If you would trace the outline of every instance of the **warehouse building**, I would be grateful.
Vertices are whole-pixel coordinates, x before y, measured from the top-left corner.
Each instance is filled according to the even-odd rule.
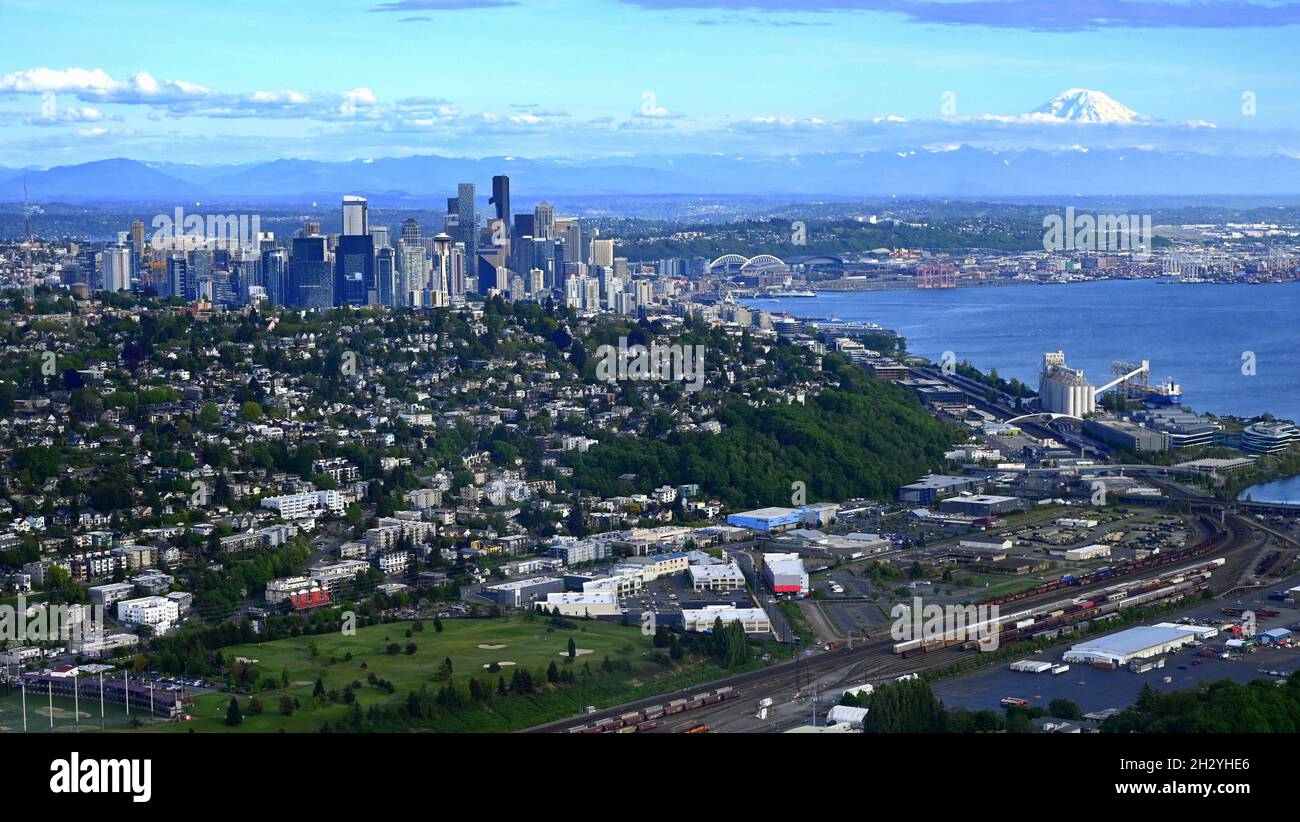
[[[760,608],[736,608],[728,606],[707,606],[700,609],[686,609],[682,611],[685,630],[699,632],[713,631],[719,618],[724,626],[733,622],[741,622],[746,633],[770,633],[772,629],[770,621],[766,613]]]
[[[1018,497],[988,495],[961,495],[939,502],[939,508],[942,512],[963,514],[979,518],[989,518],[1017,512],[1023,508],[1023,502]]]
[[[809,592],[809,577],[798,554],[794,553],[764,553],[762,557],[765,576],[772,590],[776,593],[789,593],[805,595]]]
[[[565,586],[564,580],[553,577],[533,577],[527,579],[512,581],[484,587],[482,591],[483,596],[504,607],[522,608],[531,606],[535,602],[546,598],[548,594],[562,592]]]
[[[939,475],[926,475],[916,482],[900,487],[898,491],[898,499],[903,502],[914,504],[927,504],[937,500],[964,492],[974,492],[978,490],[980,482],[977,478]]]
[[[1069,560],[1076,561],[1082,561],[1110,556],[1111,552],[1110,546],[1099,544],[1085,546],[1069,549],[1064,552],[1064,557]]]
[[[766,533],[774,532],[798,526],[802,521],[801,509],[777,507],[769,507],[728,515],[727,520],[728,524]]]
[[[698,565],[690,565],[689,572],[694,591],[734,590],[746,588],[746,580],[738,564],[731,562],[726,564]]]
[[[576,617],[588,617],[615,616],[621,614],[616,595],[611,592],[590,593],[568,592],[547,593],[545,600],[536,602],[536,607],[551,613],[557,612],[563,616]]]
[[[1197,634],[1186,626],[1175,627],[1153,626],[1137,627],[1088,641],[1072,647],[1063,656],[1064,661],[1090,664],[1100,662],[1123,666],[1133,660],[1144,659],[1176,651],[1196,640]]]
[[[1163,431],[1152,429],[1125,420],[1101,420],[1089,419],[1084,422],[1083,429],[1086,434],[1100,441],[1123,450],[1135,452],[1161,452],[1169,450],[1169,435]]]

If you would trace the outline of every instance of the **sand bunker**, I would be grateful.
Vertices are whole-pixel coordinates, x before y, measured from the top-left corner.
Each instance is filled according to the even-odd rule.
[[[503,644],[480,644],[476,647],[483,650],[497,650],[506,648],[507,646]]]
[[[574,650],[576,656],[581,656],[594,653],[593,649],[578,648]],[[558,653],[558,655],[568,657],[568,651],[566,650]]]
[[[52,714],[54,719],[70,719],[74,718],[74,712],[69,710],[58,707],[51,709],[48,707],[35,708],[35,713],[44,717],[48,717]],[[77,715],[81,718],[90,718],[91,714],[81,710]]]
[[[514,666],[517,664],[513,661],[500,661],[494,664],[503,667]],[[486,669],[491,667],[492,663],[489,663],[482,666],[485,670]]]

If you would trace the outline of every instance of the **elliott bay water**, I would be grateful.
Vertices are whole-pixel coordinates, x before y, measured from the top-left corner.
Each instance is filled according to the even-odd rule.
[[[1083,283],[868,292],[823,292],[814,298],[753,299],[746,302],[770,312],[786,311],[795,316],[874,322],[906,337],[908,351],[938,362],[946,350],[986,372],[994,370],[1004,379],[1017,378],[1036,390],[1043,352],[1064,350],[1068,366],[1082,369],[1096,387],[1111,381],[1112,361],[1150,361],[1152,383],[1171,377],[1183,387],[1183,405],[1199,412],[1250,417],[1266,413],[1290,420],[1300,419],[1300,283],[1248,285],[1180,284],[1154,280],[1104,280]],[[1258,486],[1250,491],[1257,501],[1273,495],[1270,486]],[[1298,494],[1293,484],[1276,490],[1293,498]],[[1251,354],[1254,362],[1254,375],[1244,369]]]

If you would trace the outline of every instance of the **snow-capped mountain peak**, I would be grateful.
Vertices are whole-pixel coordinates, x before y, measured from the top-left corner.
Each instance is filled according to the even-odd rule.
[[[1088,89],[1074,88],[1066,91],[1034,110],[1033,114],[1046,115],[1056,120],[1080,123],[1127,123],[1145,119],[1140,115],[1102,92]]]

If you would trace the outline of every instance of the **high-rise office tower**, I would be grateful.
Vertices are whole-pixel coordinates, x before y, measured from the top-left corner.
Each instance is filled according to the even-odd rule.
[[[316,236],[321,234],[321,226],[319,222],[313,221],[306,221],[300,232],[300,236],[307,237]]]
[[[348,194],[342,201],[342,220],[343,230],[337,241],[335,260],[334,297],[335,305],[365,305],[371,302],[369,293],[375,289],[374,252],[374,238],[370,233],[368,219],[368,203],[365,198]]]
[[[421,237],[421,230],[417,221],[413,218],[408,218],[402,223],[401,230],[401,242],[413,245],[418,245]]]
[[[288,281],[289,259],[288,253],[285,249],[276,248],[263,251],[261,255],[261,285],[265,288],[268,300],[275,305],[284,306],[288,305]]]
[[[165,286],[160,284],[159,295],[165,298],[176,296],[186,300],[192,300],[194,296],[194,290],[186,257],[183,253],[174,253],[169,256],[167,263],[167,276]]]
[[[379,304],[396,308],[399,304],[396,300],[400,294],[394,249],[385,245],[376,250],[375,278]]]
[[[460,183],[458,187],[458,199],[457,212],[459,233],[452,233],[451,236],[462,244],[467,261],[472,266],[477,266],[478,224],[475,200],[475,185],[471,183]]]
[[[512,237],[516,239],[535,236],[534,227],[534,214],[516,214],[513,219],[514,225]]]
[[[110,292],[125,291],[130,289],[130,285],[132,265],[132,253],[130,248],[116,246],[105,249],[103,253],[103,289]]]
[[[594,266],[602,266],[608,268],[613,268],[614,262],[614,240],[610,239],[597,239],[593,238],[591,242],[590,264]]]
[[[136,220],[131,223],[130,231],[131,243],[133,254],[133,261],[135,268],[134,274],[138,277],[142,268],[146,264],[145,253],[145,244],[144,223],[140,220]]]
[[[533,234],[534,238],[549,240],[555,238],[555,214],[554,209],[548,202],[544,201],[535,208],[534,217]]]
[[[557,238],[563,239],[566,246],[566,253],[565,258],[567,262],[587,262],[587,255],[584,249],[581,227],[577,218],[562,218],[555,221],[555,229]]]
[[[292,254],[289,269],[289,305],[309,309],[325,309],[335,305],[335,277],[326,253],[326,238],[319,235],[294,238]]]
[[[390,230],[387,226],[371,227],[370,233],[374,241],[375,248],[379,249],[391,247],[390,236]]]
[[[492,178],[492,194],[489,203],[495,206],[494,215],[496,219],[505,221],[508,230],[512,215],[510,208],[510,184],[509,177],[504,175],[497,175]]]
[[[429,265],[427,252],[423,245],[403,243],[401,250],[401,256],[398,262],[402,283],[402,305],[420,305],[419,298],[412,299],[413,294],[417,295],[422,294],[426,287],[428,279]]]
[[[368,203],[366,198],[354,195],[344,195],[342,203],[342,234],[346,236],[354,236],[365,235],[369,233],[368,215]]]

